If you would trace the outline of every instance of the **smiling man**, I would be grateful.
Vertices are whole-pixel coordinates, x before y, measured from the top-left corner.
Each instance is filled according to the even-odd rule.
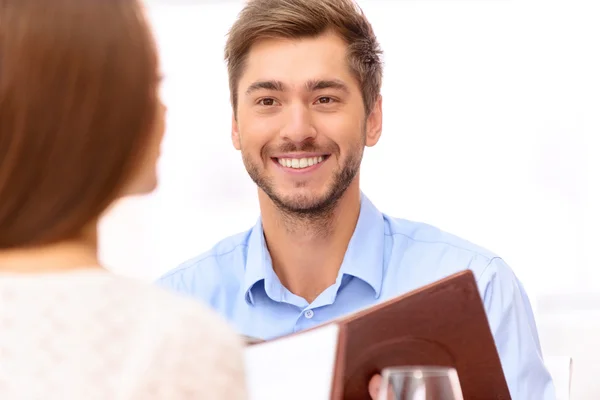
[[[231,29],[226,48],[232,107],[232,143],[241,153],[247,171],[257,185],[261,215],[255,226],[247,232],[224,239],[207,252],[185,263],[162,277],[160,284],[209,304],[223,315],[244,335],[268,339],[305,329],[409,291],[464,269],[474,272],[513,399],[554,399],[552,380],[543,363],[537,332],[529,301],[521,284],[503,260],[489,251],[428,225],[395,218],[381,213],[359,188],[359,174],[364,147],[377,145],[382,129],[382,99],[380,93],[382,77],[381,51],[371,26],[359,8],[349,0],[253,0],[248,3]]]

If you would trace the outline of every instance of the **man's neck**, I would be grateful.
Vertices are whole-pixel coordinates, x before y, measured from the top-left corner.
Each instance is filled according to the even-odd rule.
[[[357,179],[348,188],[331,212],[313,220],[303,216],[294,217],[279,210],[263,192],[259,197],[261,206],[262,221],[265,238],[275,272],[284,286],[293,293],[305,299],[310,303],[326,289],[335,283],[350,240],[354,232],[360,211],[360,192]]]

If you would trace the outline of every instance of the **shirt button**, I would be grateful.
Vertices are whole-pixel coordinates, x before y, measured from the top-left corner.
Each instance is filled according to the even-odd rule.
[[[314,315],[314,314],[313,310],[307,310],[304,314],[307,319],[311,319]]]

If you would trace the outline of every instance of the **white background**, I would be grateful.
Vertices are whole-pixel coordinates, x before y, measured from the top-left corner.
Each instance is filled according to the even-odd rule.
[[[385,51],[384,104],[384,132],[379,145],[366,151],[362,169],[362,189],[381,210],[390,215],[430,223],[497,252],[512,266],[534,299],[540,293],[567,291],[594,291],[600,289],[600,272],[595,257],[598,247],[600,165],[597,161],[600,105],[600,14],[596,0],[434,1],[360,1]],[[230,106],[223,47],[227,31],[242,6],[242,1],[148,0],[150,16],[159,45],[165,74],[164,99],[169,108],[166,134],[159,168],[160,184],[156,192],[147,198],[126,200],[117,205],[101,224],[101,257],[114,271],[149,281],[229,235],[249,228],[259,215],[255,189],[230,141]]]

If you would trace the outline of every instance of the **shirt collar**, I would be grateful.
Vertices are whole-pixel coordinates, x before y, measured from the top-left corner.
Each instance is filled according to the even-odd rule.
[[[376,297],[380,296],[383,280],[383,269],[385,238],[385,228],[383,216],[381,213],[365,195],[361,193],[361,205],[360,212],[356,227],[350,241],[342,264],[340,270],[340,274],[350,275],[360,279],[370,285],[375,293]]]
[[[370,285],[374,290],[376,297],[380,296],[383,281],[384,233],[384,223],[383,216],[366,196],[361,193],[361,203],[360,212],[356,227],[350,241],[340,269],[339,276],[348,275],[358,278]],[[262,226],[262,221],[260,217],[252,229],[249,238],[244,280],[245,299],[249,304],[253,304],[252,289],[257,282],[264,281],[267,294],[273,299],[281,301],[283,294],[283,288],[272,268],[271,258],[267,249]]]
[[[248,248],[245,269],[244,282],[245,298],[247,303],[253,304],[252,288],[257,283],[265,280],[269,269],[274,275],[270,256],[267,249],[262,226],[262,220],[260,217],[252,230],[248,242]]]

